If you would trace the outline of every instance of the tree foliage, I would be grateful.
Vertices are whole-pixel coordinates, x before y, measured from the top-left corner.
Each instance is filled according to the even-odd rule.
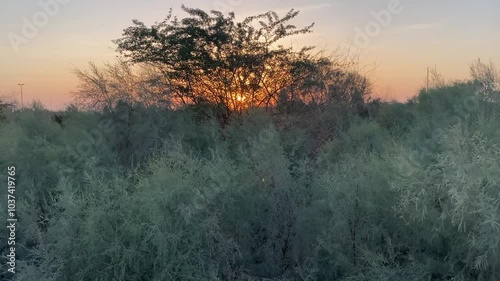
[[[292,9],[284,17],[279,17],[277,13],[271,12],[248,17],[237,23],[233,12],[226,16],[217,11],[206,12],[202,10],[183,7],[188,16],[180,20],[169,14],[165,20],[148,27],[142,22],[134,20],[134,25],[124,30],[123,38],[116,40],[119,52],[132,62],[153,64],[161,70],[178,103],[202,105],[206,103],[213,104],[223,119],[234,113],[240,113],[251,107],[268,106],[275,104],[279,93],[286,88],[312,87],[310,78],[316,73],[318,67],[332,64],[329,60],[312,56],[310,48],[304,48],[298,51],[280,44],[280,40],[292,36],[311,32],[312,25],[302,28],[298,28],[288,22],[297,16],[299,12]]]
[[[134,67],[122,60],[119,60],[113,64],[107,63],[102,67],[97,66],[94,62],[90,62],[87,70],[77,68],[73,71],[80,83],[77,90],[72,92],[76,102],[82,106],[94,110],[108,110],[114,107],[119,100],[131,104],[140,104],[145,106],[169,108],[171,104],[169,97],[170,93],[161,76],[157,73],[155,69],[145,65],[141,65]]]

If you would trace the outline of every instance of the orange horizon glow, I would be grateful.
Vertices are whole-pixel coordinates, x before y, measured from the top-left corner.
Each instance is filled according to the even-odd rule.
[[[25,23],[24,18],[29,19],[42,10],[36,1],[28,3],[17,1],[9,1],[0,22],[2,36],[0,48],[1,63],[0,72],[0,95],[19,101],[19,83],[24,83],[23,92],[25,105],[37,99],[50,109],[57,110],[62,109],[73,100],[71,92],[77,89],[78,80],[71,70],[76,67],[85,70],[90,60],[99,65],[106,62],[113,63],[116,59],[115,45],[110,41],[120,37],[124,28],[130,26],[132,19],[137,18],[149,25],[164,18],[171,6],[181,19],[180,2],[162,3],[156,1],[122,2],[118,1],[100,2],[91,0],[86,2],[78,1],[68,1],[59,10],[26,44],[21,44],[17,53],[8,38],[8,34],[20,34]],[[401,14],[392,14],[390,24],[380,30],[361,51],[353,48],[353,52],[360,52],[360,72],[366,72],[374,85],[374,96],[389,100],[405,101],[416,95],[425,84],[426,67],[436,67],[447,81],[467,79],[469,75],[469,64],[477,58],[500,65],[500,54],[497,47],[500,43],[500,36],[497,30],[500,20],[496,15],[500,12],[500,3],[489,0],[480,0],[473,3],[465,0],[434,2],[400,0]],[[312,45],[329,53],[341,46],[348,46],[357,36],[355,29],[364,30],[387,7],[390,0],[360,0],[355,4],[350,2],[312,1],[294,1],[290,2],[257,0],[252,2],[242,2],[232,8],[238,17],[253,15],[269,10],[274,10],[282,15],[292,7],[302,11],[293,23],[301,27],[315,21],[314,33],[300,36],[283,44],[298,47]],[[225,3],[224,0],[200,3],[193,0],[185,0],[186,6],[208,10],[216,8],[215,4]]]

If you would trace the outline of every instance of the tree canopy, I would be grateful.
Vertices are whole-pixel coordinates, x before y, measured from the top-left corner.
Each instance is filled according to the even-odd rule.
[[[281,45],[280,40],[290,36],[309,33],[314,24],[301,28],[288,23],[300,13],[292,9],[283,17],[272,11],[260,15],[247,17],[240,22],[236,22],[234,13],[224,14],[218,11],[207,12],[182,6],[188,16],[180,20],[172,15],[172,9],[164,20],[148,27],[142,22],[134,20],[133,25],[125,29],[122,38],[113,41],[118,45],[117,49],[129,62],[151,64],[158,68],[163,74],[173,100],[179,104],[212,105],[223,120],[235,113],[240,113],[251,107],[267,107],[276,103],[279,94],[284,90],[300,89],[303,95],[316,90],[322,83],[317,74],[327,75],[333,63],[327,58],[313,55],[309,46],[298,50]]]

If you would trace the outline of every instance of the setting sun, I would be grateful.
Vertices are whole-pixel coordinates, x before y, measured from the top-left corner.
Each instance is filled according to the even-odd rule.
[[[239,102],[241,102],[245,101],[246,97],[243,96],[239,94],[236,96],[236,100]]]

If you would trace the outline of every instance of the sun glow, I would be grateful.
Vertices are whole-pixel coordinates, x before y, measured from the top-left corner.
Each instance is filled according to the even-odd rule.
[[[243,96],[239,94],[236,95],[236,100],[239,102],[244,102],[246,98],[246,97]]]

